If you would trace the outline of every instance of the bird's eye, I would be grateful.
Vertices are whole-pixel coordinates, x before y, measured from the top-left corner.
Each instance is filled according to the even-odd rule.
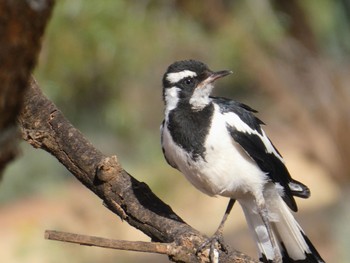
[[[192,86],[194,82],[194,79],[192,78],[187,78],[184,80],[184,84],[188,86]]]

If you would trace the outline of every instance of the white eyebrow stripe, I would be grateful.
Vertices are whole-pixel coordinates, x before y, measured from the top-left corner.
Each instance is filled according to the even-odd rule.
[[[166,79],[170,82],[174,84],[183,79],[189,77],[194,77],[198,75],[194,72],[189,70],[183,70],[183,71],[172,73],[168,73],[166,77]]]

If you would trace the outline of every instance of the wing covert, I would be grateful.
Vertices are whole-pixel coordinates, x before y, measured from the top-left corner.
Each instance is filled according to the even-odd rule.
[[[303,195],[291,190],[289,186],[290,183],[296,184],[300,183],[292,179],[285,165],[282,157],[267,136],[260,126],[264,123],[253,114],[254,110],[247,106],[233,101],[226,100],[223,98],[219,98],[221,106],[221,114],[226,115],[227,123],[227,128],[233,139],[236,142],[241,146],[248,156],[254,160],[261,170],[267,174],[272,182],[280,184],[284,190],[284,194],[282,197],[287,204],[293,211],[297,211],[297,206],[293,196],[294,195],[303,197]],[[301,184],[299,185],[302,187],[308,188]]]

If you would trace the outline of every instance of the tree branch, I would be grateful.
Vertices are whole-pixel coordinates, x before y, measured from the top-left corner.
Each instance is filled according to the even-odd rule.
[[[45,230],[45,238],[51,240],[74,243],[82,245],[91,246],[95,246],[99,247],[115,249],[142,252],[163,254],[171,256],[177,253],[178,248],[175,244],[171,243],[148,242],[136,241],[131,241],[117,240],[98,237],[85,235],[76,234],[58,231],[50,230]]]
[[[188,225],[166,204],[155,195],[145,183],[138,181],[127,173],[120,165],[116,156],[108,157],[95,148],[63,115],[52,102],[43,95],[36,82],[33,78],[29,84],[29,89],[25,95],[24,106],[19,118],[19,122],[23,138],[35,148],[40,148],[52,154],[82,183],[102,199],[106,207],[126,221],[132,226],[140,230],[156,242],[167,243],[172,243],[181,248],[170,259],[176,262],[204,262],[205,258],[196,258],[195,253],[197,247],[206,240],[206,237]],[[256,262],[249,257],[230,248],[227,253],[220,251],[220,262]]]
[[[46,24],[50,17],[53,6],[53,0],[34,1],[14,1],[0,0],[0,84],[0,179],[2,172],[6,166],[17,154],[17,146],[20,136],[16,124],[16,118],[21,108],[23,95],[26,88],[28,80],[36,62],[39,52],[41,44],[41,40]]]

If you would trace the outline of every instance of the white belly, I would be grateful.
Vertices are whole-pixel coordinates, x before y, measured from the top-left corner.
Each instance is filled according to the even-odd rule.
[[[243,150],[240,145],[235,142],[227,131],[225,117],[216,111],[214,111],[217,116],[214,116],[209,135],[207,137],[205,143],[206,152],[204,161],[201,157],[195,161],[180,147],[173,142],[169,132],[164,126],[163,135],[163,145],[167,159],[172,163],[176,165],[177,169],[181,171],[192,184],[201,191],[211,196],[216,195],[220,195],[236,199],[241,199],[247,193],[255,193],[262,190],[267,180],[267,176]]]

